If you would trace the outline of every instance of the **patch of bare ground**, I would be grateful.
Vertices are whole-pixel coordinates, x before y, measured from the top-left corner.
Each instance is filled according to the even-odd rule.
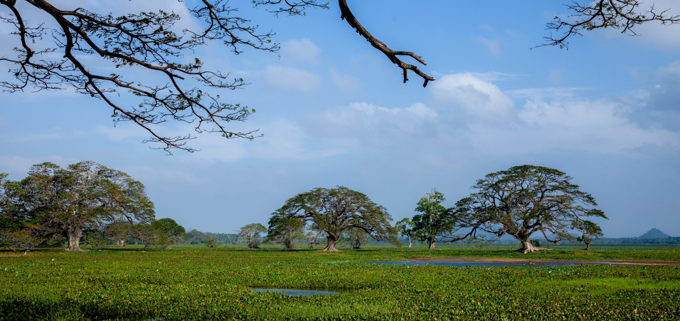
[[[607,264],[633,266],[680,266],[680,261],[660,260],[628,260],[612,259],[590,260],[568,260],[546,259],[501,258],[490,258],[468,257],[448,257],[440,258],[429,257],[425,258],[418,258],[412,259],[409,261],[418,262],[479,262],[502,263],[524,263],[528,265],[538,265],[542,262],[569,262],[585,264]]]

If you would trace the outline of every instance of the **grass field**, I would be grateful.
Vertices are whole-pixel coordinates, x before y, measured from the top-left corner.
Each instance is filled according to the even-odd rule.
[[[259,250],[248,250],[238,247],[208,249],[196,246],[177,246],[172,250],[151,250],[140,248],[94,250],[80,253],[46,250],[29,253],[0,252],[0,320],[42,319],[47,320],[113,319],[126,320],[335,319],[444,320],[465,319],[512,320],[524,319],[549,320],[567,319],[601,320],[605,319],[680,320],[680,267],[664,266],[613,266],[603,265],[568,267],[493,267],[396,266],[361,263],[367,261],[392,261],[431,257],[480,257],[591,260],[623,259],[670,260],[680,261],[680,249],[669,247],[598,247],[590,251],[583,251],[578,247],[558,247],[546,253],[525,255],[513,252],[516,246],[506,245],[480,248],[449,246],[434,250],[417,247],[412,249],[374,246],[361,250],[347,250],[337,253],[326,253],[316,250],[284,251],[277,247],[266,246]],[[342,290],[339,294],[327,296],[291,297],[274,292],[252,293],[249,287]]]

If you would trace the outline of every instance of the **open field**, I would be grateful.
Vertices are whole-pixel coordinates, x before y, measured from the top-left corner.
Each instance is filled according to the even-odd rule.
[[[680,266],[614,266],[602,265],[567,267],[493,267],[396,266],[361,263],[367,261],[393,261],[434,257],[457,257],[564,260],[663,260],[680,261],[680,249],[669,247],[598,247],[591,251],[583,251],[561,246],[550,252],[528,255],[512,252],[516,245],[475,248],[453,245],[434,250],[371,246],[364,250],[347,250],[336,254],[313,250],[283,251],[279,248],[266,246],[260,250],[245,250],[239,247],[210,249],[194,246],[177,246],[174,250],[116,249],[71,253],[54,250],[43,250],[25,254],[0,251],[0,320],[36,319],[57,320],[102,319],[141,320],[300,319],[423,319],[486,319],[493,320],[542,319],[546,320],[567,319],[599,320],[604,319],[680,320]],[[291,297],[276,293],[252,293],[249,287],[342,290],[339,294],[327,296]]]

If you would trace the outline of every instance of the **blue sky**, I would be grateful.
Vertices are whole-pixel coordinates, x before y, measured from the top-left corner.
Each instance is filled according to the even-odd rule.
[[[0,93],[0,172],[9,172],[11,180],[23,178],[32,164],[51,161],[63,166],[88,159],[125,172],[144,183],[157,208],[157,218],[171,217],[187,228],[213,232],[231,232],[248,223],[267,223],[271,213],[296,194],[315,188],[341,185],[366,193],[373,201],[386,207],[395,220],[414,215],[416,201],[435,186],[448,197],[447,206],[470,193],[470,186],[486,174],[522,164],[542,165],[564,171],[585,191],[593,195],[610,220],[600,222],[606,237],[639,236],[654,226],[673,236],[680,236],[680,41],[680,25],[666,26],[651,24],[638,27],[638,37],[625,36],[614,30],[595,31],[572,39],[569,50],[548,47],[531,49],[543,42],[545,24],[554,17],[569,14],[560,1],[437,1],[419,2],[395,0],[349,1],[354,14],[371,33],[393,49],[413,51],[429,64],[420,68],[437,79],[423,89],[421,80],[412,74],[408,83],[402,84],[401,71],[342,21],[336,2],[330,2],[330,10],[310,10],[305,17],[274,17],[244,0],[230,2],[263,30],[273,29],[282,49],[278,55],[247,50],[238,57],[217,43],[184,58],[191,61],[196,55],[212,67],[245,79],[250,84],[245,89],[220,93],[230,102],[245,104],[257,110],[246,123],[229,124],[235,130],[259,129],[265,136],[252,141],[223,139],[217,135],[201,134],[188,144],[202,151],[192,154],[179,151],[170,156],[141,143],[148,135],[136,127],[121,123],[113,127],[110,109],[98,100],[76,94],[71,89],[55,92]],[[169,0],[133,1],[61,0],[52,3],[64,9],[81,6],[117,14],[161,7],[183,14],[187,3]],[[0,25],[1,54],[8,55],[19,39],[8,34],[10,25]],[[168,123],[157,130],[170,134],[191,134],[191,127]],[[674,7],[671,13],[680,13],[676,0],[655,1],[657,9]],[[37,13],[28,19],[38,22],[45,18]],[[189,26],[197,22],[187,18],[181,22]],[[92,62],[90,68],[107,68]]]

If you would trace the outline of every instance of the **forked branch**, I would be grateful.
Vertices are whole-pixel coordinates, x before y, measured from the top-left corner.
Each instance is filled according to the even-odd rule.
[[[547,42],[540,46],[560,46],[560,48],[568,48],[568,44],[567,39],[574,35],[581,35],[581,30],[590,30],[602,28],[612,28],[621,29],[621,33],[633,35],[637,35],[633,28],[639,25],[646,22],[657,21],[664,25],[676,24],[680,22],[680,15],[668,15],[668,9],[661,11],[657,11],[653,5],[646,12],[640,12],[639,7],[642,3],[638,0],[598,0],[586,5],[582,5],[574,1],[572,5],[567,5],[568,9],[576,13],[570,16],[574,21],[566,21],[559,17],[555,17],[553,21],[547,24],[547,30],[554,30],[559,36],[551,36],[545,38]]]
[[[347,4],[346,0],[339,0],[339,5],[341,12],[341,18],[347,21],[351,27],[352,27],[374,47],[385,54],[391,61],[403,70],[403,75],[404,83],[408,81],[407,70],[411,70],[424,79],[423,87],[426,87],[429,81],[434,81],[434,78],[424,73],[415,66],[406,63],[399,59],[398,56],[408,56],[413,58],[422,64],[427,65],[425,61],[419,56],[412,52],[406,51],[395,51],[386,46],[385,44],[370,34],[361,24],[352,13]]]

